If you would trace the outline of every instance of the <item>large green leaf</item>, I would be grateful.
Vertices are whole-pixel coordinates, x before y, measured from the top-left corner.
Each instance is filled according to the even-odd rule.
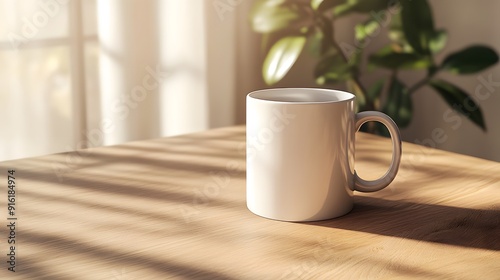
[[[362,41],[366,39],[366,37],[372,37],[377,32],[379,32],[381,26],[380,25],[375,19],[371,18],[370,19],[366,21],[363,23],[357,24],[355,27],[355,36],[358,41]]]
[[[430,54],[430,42],[433,35],[435,34],[434,25],[431,9],[427,0],[401,0],[402,7],[401,18],[403,31],[406,39],[411,46],[418,54]]]
[[[344,2],[346,0],[311,0],[311,7],[315,10],[317,10],[321,12],[328,10]]]
[[[374,54],[369,57],[369,62],[371,66],[375,66],[392,69],[424,69],[433,64],[427,57],[423,57],[414,53],[409,53],[397,52],[393,51],[391,45],[383,48],[378,52]]]
[[[466,93],[461,89],[456,86],[449,83],[443,80],[431,80],[430,84],[450,106],[458,112],[462,114],[485,131],[486,131],[486,128],[483,117],[482,112],[478,104],[476,104],[472,98]]]
[[[348,80],[351,76],[351,66],[345,62],[344,58],[338,53],[336,52],[323,57],[316,66],[314,71],[314,75],[318,84],[322,85],[326,83],[333,83],[342,82]]]
[[[323,38],[321,48],[321,54],[325,54],[333,49],[335,49],[335,43],[333,39],[334,36],[332,22],[326,18],[322,17],[320,17],[320,19],[319,23],[320,23],[319,27],[323,35]]]
[[[391,40],[397,43],[407,42],[406,41],[403,31],[402,26],[401,17],[401,13],[397,14],[395,14],[391,19],[391,21],[389,27],[389,31],[388,35]]]
[[[402,24],[401,15],[401,13],[399,13],[392,16],[388,32],[388,36],[392,42],[393,49],[396,49],[396,45],[399,50],[399,52],[415,52],[406,39],[404,35]]]
[[[475,73],[485,69],[497,63],[499,60],[498,54],[492,49],[488,47],[484,46],[472,46],[463,50],[450,54],[444,61],[441,67],[446,70],[452,73],[459,74],[466,74]]]
[[[299,28],[308,24],[304,23],[311,21],[311,20],[300,6],[295,3],[289,3],[284,0],[259,0],[254,5],[250,14],[252,28],[255,32],[264,33],[269,33],[278,31],[287,28]]]
[[[324,39],[324,35],[321,29],[316,29],[308,38],[307,40],[306,49],[309,54],[317,58],[324,52],[324,47],[323,45],[325,40]]]
[[[334,10],[334,16],[339,17],[352,13],[366,13],[375,12],[387,9],[395,1],[391,0],[348,0],[343,4],[336,6]]]
[[[397,123],[399,127],[403,128],[407,126],[410,122],[412,117],[412,111],[413,109],[411,97],[408,91],[406,86],[396,78],[393,78],[389,88],[388,97],[384,106],[383,111],[393,119]]]
[[[263,64],[263,75],[265,82],[269,85],[274,84],[282,79],[288,72],[298,58],[303,49],[306,42],[306,38],[302,36],[289,36],[281,39],[272,46]]]
[[[442,30],[437,30],[431,36],[429,44],[429,47],[432,53],[437,53],[441,51],[445,46],[448,38],[447,33],[446,31]]]
[[[315,10],[317,10],[319,7],[324,1],[325,0],[311,0],[311,7]]]
[[[408,42],[404,34],[401,13],[393,15],[391,19],[389,27],[388,36],[392,42],[400,46],[401,50],[405,52],[415,52],[413,48]],[[443,30],[436,31],[430,32],[430,36],[429,47],[432,53],[437,53],[445,46],[447,38],[447,33]]]

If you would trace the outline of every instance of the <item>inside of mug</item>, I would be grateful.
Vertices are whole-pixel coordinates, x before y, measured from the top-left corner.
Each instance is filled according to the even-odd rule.
[[[249,94],[249,97],[257,99],[271,101],[280,102],[303,103],[334,102],[338,102],[350,100],[355,97],[350,93],[341,91],[325,89],[303,88],[279,88],[277,89],[269,89],[256,91]]]

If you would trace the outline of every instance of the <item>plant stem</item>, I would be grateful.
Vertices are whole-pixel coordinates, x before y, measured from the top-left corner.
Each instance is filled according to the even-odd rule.
[[[376,110],[375,105],[372,100],[368,100],[367,95],[367,91],[363,84],[361,82],[358,75],[359,70],[355,70],[357,71],[351,71],[352,75],[352,78],[353,82],[357,84],[366,103],[365,104],[365,109],[370,110]],[[330,33],[328,37],[331,45],[340,55],[343,59],[345,63],[349,64],[349,59],[343,52],[340,46],[336,40],[335,39],[335,31],[333,27],[332,26]],[[328,24],[329,23],[331,24],[327,19],[323,18],[322,19],[324,24]]]
[[[429,72],[429,74],[424,78],[412,86],[408,89],[408,94],[412,94],[417,90],[428,83],[435,75],[439,71],[432,71],[434,72]]]
[[[337,42],[333,38],[332,42],[335,48],[341,55],[346,63],[349,63],[349,59],[342,51],[340,47]],[[366,90],[360,81],[358,76],[357,75],[353,75],[352,79],[356,82],[361,89],[364,94],[366,95]]]
[[[340,54],[346,64],[349,62],[348,57],[342,52],[341,48],[338,43],[335,39],[335,31],[330,20],[324,16],[320,16],[320,20],[323,25],[322,29],[324,33],[326,39],[328,39],[330,45]],[[356,75],[352,75],[352,79],[353,79],[355,83],[357,83],[359,87],[365,96],[366,96],[366,91],[364,87],[360,82],[357,76]]]
[[[408,89],[408,94],[412,94],[421,87],[427,84],[432,77],[433,76],[427,76],[412,86]]]

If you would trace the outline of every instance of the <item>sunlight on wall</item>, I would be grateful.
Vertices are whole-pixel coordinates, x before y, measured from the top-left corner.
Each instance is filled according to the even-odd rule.
[[[168,0],[160,2],[159,11],[160,25],[160,55],[161,67],[168,73],[161,89],[161,135],[172,135],[186,133],[198,130],[208,129],[207,86],[206,60],[205,43],[204,25],[205,17],[203,8],[204,0],[187,1]],[[161,16],[167,11],[176,11],[168,16]]]
[[[0,0],[0,15],[3,19],[0,28],[0,59],[2,66],[0,70],[0,102],[4,105],[0,111],[0,118],[3,122],[0,131],[0,160],[10,159],[63,151],[69,149],[72,139],[65,136],[66,131],[71,131],[71,98],[69,60],[69,48],[56,42],[63,42],[67,35],[67,10],[63,6],[49,14],[38,5],[38,1],[25,1],[21,2]]]
[[[145,78],[149,76],[148,69],[156,68],[158,55],[157,20],[152,14],[157,9],[156,1],[146,1],[142,2],[114,0],[112,1],[98,1],[98,31],[101,51],[99,70],[100,74],[101,110],[102,121],[109,124],[110,129],[103,134],[103,145],[123,143],[127,141],[159,137],[158,127],[158,91],[159,85],[149,87],[145,83]]]

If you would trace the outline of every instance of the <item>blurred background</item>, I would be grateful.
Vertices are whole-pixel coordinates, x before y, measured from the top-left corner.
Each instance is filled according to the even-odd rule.
[[[0,121],[0,161],[158,137],[163,137],[205,130],[212,128],[245,123],[245,95],[251,91],[268,87],[263,80],[261,71],[265,53],[261,48],[262,36],[252,31],[249,16],[254,0],[0,0]],[[414,96],[414,114],[410,125],[402,130],[403,140],[500,162],[500,128],[498,124],[500,101],[500,66],[496,65],[477,75],[457,76],[442,74],[445,78],[469,92],[474,92],[479,85],[489,82],[483,87],[491,93],[486,99],[476,101],[482,109],[488,130],[485,132],[463,117],[460,127],[445,121],[443,114],[450,108],[431,90],[424,87],[419,94]],[[449,41],[442,53],[453,52],[466,45],[478,42],[500,51],[500,37],[497,30],[500,20],[496,15],[500,7],[500,1],[430,0],[434,14],[435,26],[447,28]],[[287,77],[272,87],[317,87],[312,74],[314,65],[311,57],[305,55],[300,57]],[[349,17],[338,21],[339,38],[352,43],[355,18]],[[375,40],[367,48],[379,49],[385,43]],[[404,75],[403,79],[410,82],[419,79],[409,74]],[[436,128],[444,131],[445,137],[433,135]]]

